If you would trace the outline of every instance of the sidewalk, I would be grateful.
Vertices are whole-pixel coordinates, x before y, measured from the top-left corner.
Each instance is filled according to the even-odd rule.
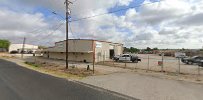
[[[201,84],[192,83],[188,82],[180,81],[165,79],[158,78],[149,76],[141,75],[133,73],[114,73],[114,74],[98,76],[93,76],[80,80],[80,82],[82,82],[96,86],[101,87],[105,89],[113,91],[143,100],[202,100],[203,98],[203,94],[202,96],[203,90],[203,85]]]

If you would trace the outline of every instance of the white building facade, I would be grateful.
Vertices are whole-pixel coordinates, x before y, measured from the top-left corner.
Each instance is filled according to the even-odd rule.
[[[123,54],[123,44],[118,43],[114,43],[105,41],[94,40],[86,39],[70,39],[69,42],[69,50],[68,48],[69,54],[68,52],[69,59],[70,61],[87,62],[91,62],[96,61],[94,62],[106,61],[110,60],[114,55],[118,55]],[[65,60],[66,58],[66,41],[59,41],[61,42],[56,42],[54,47],[51,47],[47,49],[43,50],[43,56],[47,58],[58,59]]]
[[[11,44],[9,48],[9,53],[13,51],[16,51],[20,53],[22,51],[23,45],[24,44]],[[38,46],[27,44],[25,44],[24,47],[24,51],[31,51],[35,52],[38,48]]]

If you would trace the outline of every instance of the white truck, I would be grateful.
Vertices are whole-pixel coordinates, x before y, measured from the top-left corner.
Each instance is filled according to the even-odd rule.
[[[123,55],[115,56],[114,55],[114,60],[117,61],[128,61],[129,63],[129,61],[137,63],[139,63],[137,62],[142,60],[138,58],[138,56],[127,54],[121,54]]]

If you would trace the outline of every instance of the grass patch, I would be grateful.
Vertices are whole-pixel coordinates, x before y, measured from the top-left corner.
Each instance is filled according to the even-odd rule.
[[[94,71],[90,70],[89,71],[84,68],[83,69],[75,68],[71,68],[65,71],[67,73],[81,77],[84,77],[91,76],[93,72]]]
[[[85,77],[93,75],[93,74],[92,70],[88,70],[88,72],[85,68],[83,69],[75,67],[74,68],[70,66],[69,70],[68,68],[67,70],[64,66],[60,66],[52,63],[53,64],[42,62],[36,62],[38,63],[30,62],[23,62],[27,65],[29,65],[28,67],[33,70],[44,73],[59,77],[64,78],[68,78],[81,79]]]
[[[172,72],[167,72],[166,75],[174,76],[178,76],[178,73]]]
[[[32,62],[26,62],[24,63],[33,67],[40,67],[40,66]]]

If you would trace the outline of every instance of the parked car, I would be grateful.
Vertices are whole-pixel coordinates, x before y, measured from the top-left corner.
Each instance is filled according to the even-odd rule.
[[[118,61],[120,56],[121,55],[117,55],[113,57],[114,62],[115,61]]]
[[[27,51],[27,54],[33,54],[33,51]]]
[[[183,55],[178,55],[180,56],[176,56],[176,58],[181,58],[179,59],[187,58],[187,56]]]
[[[203,67],[203,60],[200,60],[200,63],[199,61],[198,66]]]
[[[138,58],[140,57],[134,55],[126,54],[122,54],[124,55],[116,56],[115,55],[114,60],[117,61],[127,61],[136,62],[136,64],[139,60],[140,61],[142,60]]]
[[[17,54],[19,52],[15,50],[14,50],[9,53],[11,54]]]
[[[183,58],[180,60],[184,63],[189,64],[198,63],[199,64],[202,59],[203,61],[203,57],[197,56],[193,56],[195,57],[187,58]]]

